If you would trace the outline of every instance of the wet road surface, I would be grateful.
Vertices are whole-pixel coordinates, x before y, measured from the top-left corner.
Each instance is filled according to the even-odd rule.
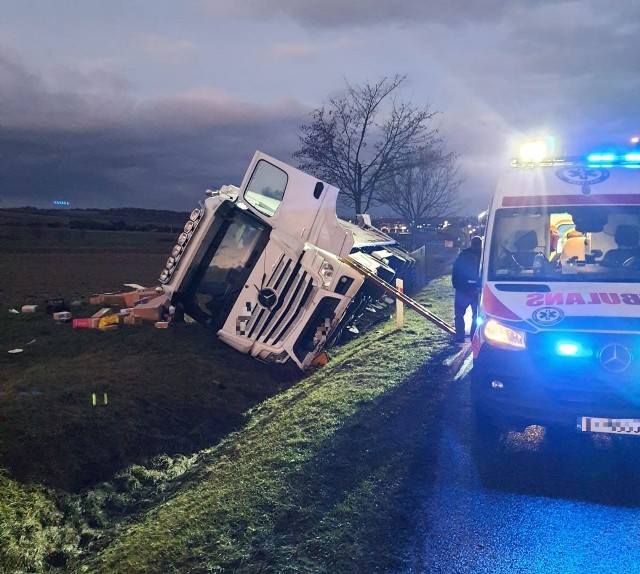
[[[568,431],[548,432],[541,427],[531,427],[524,433],[504,433],[498,445],[484,445],[472,430],[468,374],[472,363],[466,347],[448,359],[453,369],[454,380],[449,394],[439,447],[436,480],[422,511],[423,524],[415,561],[409,572],[440,573],[600,573],[637,571],[640,567],[640,437],[597,436]]]

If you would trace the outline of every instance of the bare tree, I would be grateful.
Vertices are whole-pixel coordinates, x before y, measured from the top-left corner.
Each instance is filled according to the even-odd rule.
[[[391,180],[387,182],[380,194],[382,201],[395,212],[409,222],[415,222],[432,217],[439,217],[451,213],[460,207],[459,188],[464,180],[457,165],[457,155],[451,152],[446,153],[439,144],[430,149],[424,150],[418,155],[414,165],[395,175]]]
[[[438,113],[430,111],[430,106],[419,108],[397,100],[393,93],[407,77],[395,75],[392,79],[384,78],[373,84],[367,83],[362,86],[352,86],[347,82],[347,90],[341,97],[331,98],[328,104],[313,111],[311,124],[301,127],[301,149],[293,155],[300,163],[300,168],[340,188],[343,200],[355,209],[355,214],[364,213],[372,206],[378,204],[380,190],[397,175],[407,169],[419,151],[433,146],[437,130],[429,128],[429,121]]]

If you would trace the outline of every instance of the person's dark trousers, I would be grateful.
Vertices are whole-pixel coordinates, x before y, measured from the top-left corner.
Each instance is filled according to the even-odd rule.
[[[478,294],[476,290],[466,291],[455,289],[454,308],[455,328],[457,341],[463,342],[465,338],[465,323],[464,318],[467,308],[471,306],[472,316],[472,320],[470,330],[470,338],[472,338],[476,328],[477,320]]]

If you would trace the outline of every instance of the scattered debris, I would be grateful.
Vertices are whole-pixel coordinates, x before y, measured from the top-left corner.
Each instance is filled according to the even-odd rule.
[[[54,320],[60,322],[67,322],[71,321],[72,317],[72,315],[70,311],[62,311],[58,312],[54,312],[52,315]]]
[[[92,315],[92,318],[96,318],[100,319],[104,317],[113,313],[112,309],[109,307],[104,307]]]
[[[55,298],[53,299],[49,299],[45,301],[45,309],[48,314],[54,314],[60,312],[68,311],[67,301],[63,298]]]
[[[120,323],[120,319],[117,315],[111,314],[100,317],[98,324],[98,328],[103,329],[112,326],[116,326]]]
[[[164,317],[168,312],[170,304],[170,298],[166,295],[155,295],[157,296],[147,302],[136,305],[133,309],[132,314],[145,320],[152,321],[162,321]]]
[[[97,397],[97,393],[92,393],[92,406],[96,406],[98,402]],[[104,392],[103,395],[103,399],[102,404],[107,405],[108,405],[108,397],[106,392]]]
[[[146,288],[133,283],[126,286],[135,286],[137,290],[121,293],[113,293],[95,294],[91,296],[90,301],[92,305],[107,305],[88,318],[73,318],[72,323],[74,328],[97,328],[103,330],[115,329],[119,324],[132,325],[137,325],[147,321],[152,321],[156,324],[156,328],[167,328],[175,312],[175,308],[171,306],[169,297],[163,294],[162,288]],[[121,307],[117,312],[112,307]]]
[[[50,299],[43,305],[57,323],[71,323],[74,328],[90,328],[104,330],[112,330],[117,328],[119,324],[132,325],[139,325],[146,321],[154,322],[156,328],[167,329],[175,313],[175,308],[171,304],[169,297],[164,294],[162,288],[146,288],[134,283],[125,285],[136,290],[120,293],[93,294],[90,299],[91,305],[101,305],[102,307],[90,317],[73,317],[66,300],[62,298]],[[38,305],[24,305],[21,309],[23,313],[35,313],[38,309]],[[74,300],[70,306],[76,308],[85,304],[85,300]],[[16,314],[21,313],[16,309],[10,309],[9,313]],[[24,349],[13,349],[9,353],[19,353]],[[120,307],[119,310],[112,307]],[[34,343],[35,339],[28,344]]]

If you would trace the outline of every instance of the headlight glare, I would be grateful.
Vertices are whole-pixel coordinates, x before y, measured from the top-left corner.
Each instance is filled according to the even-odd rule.
[[[526,349],[525,332],[508,327],[493,319],[488,319],[484,325],[483,330],[483,337],[489,344],[511,350],[522,350]]]

